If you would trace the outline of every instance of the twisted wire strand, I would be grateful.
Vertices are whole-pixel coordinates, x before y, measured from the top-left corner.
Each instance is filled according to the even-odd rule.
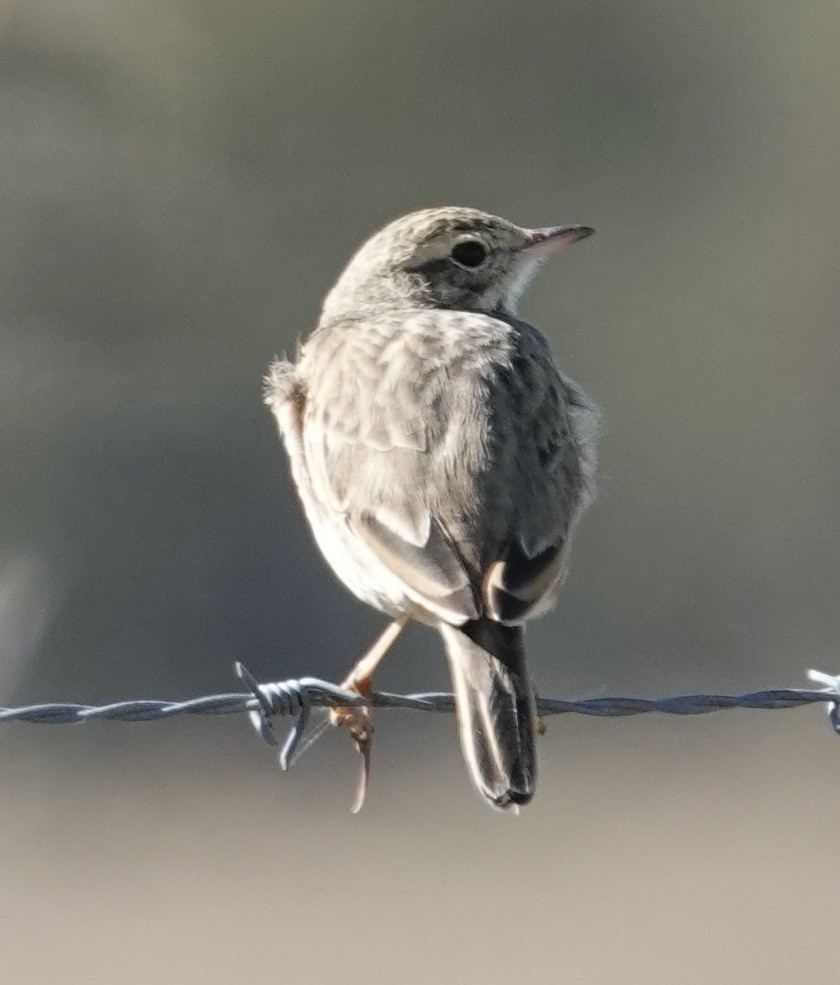
[[[182,716],[225,715],[247,713],[254,728],[271,747],[279,748],[278,763],[286,771],[326,728],[327,720],[307,732],[312,707],[368,706],[445,713],[455,711],[454,694],[442,692],[403,694],[376,692],[369,698],[313,676],[260,684],[242,663],[237,663],[234,670],[250,691],[203,696],[181,701],[143,700],[122,701],[101,706],[56,703],[0,708],[0,723],[23,722],[38,724],[76,724],[96,720],[147,722]],[[610,697],[575,700],[536,697],[537,711],[541,716],[575,714],[599,717],[625,717],[651,713],[678,715],[695,715],[736,708],[775,710],[819,703],[825,704],[831,728],[840,735],[840,677],[813,670],[807,676],[824,687],[817,689],[771,689],[737,695],[715,694],[684,695],[657,699]],[[278,741],[272,721],[277,717],[292,717],[292,723],[284,742]]]
[[[54,703],[0,708],[0,723],[23,722],[38,724],[75,724],[95,720],[146,722],[182,716],[226,715],[247,712],[262,718],[303,715],[312,707],[371,706],[445,713],[455,709],[454,695],[444,692],[401,694],[377,691],[368,699],[332,683],[311,676],[261,684],[240,664],[236,671],[251,691],[202,696],[182,701],[146,700],[123,701],[100,706],[64,703]],[[606,697],[578,700],[537,697],[537,708],[540,715],[576,714],[599,717],[624,717],[650,713],[677,715],[695,715],[736,708],[775,710],[820,703],[827,705],[837,719],[836,707],[840,699],[840,678],[817,671],[809,671],[809,678],[823,684],[824,688],[771,689],[737,695],[719,694],[685,695],[654,699],[623,697]],[[831,723],[840,733],[840,723]]]

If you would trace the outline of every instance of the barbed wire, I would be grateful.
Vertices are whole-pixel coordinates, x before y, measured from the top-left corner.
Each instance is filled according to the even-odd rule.
[[[369,698],[313,676],[260,684],[242,664],[237,663],[235,671],[250,691],[202,696],[182,701],[148,700],[123,701],[100,706],[65,703],[50,703],[0,709],[0,723],[21,722],[36,724],[77,724],[97,720],[132,722],[149,722],[184,716],[209,716],[248,713],[255,728],[270,745],[279,746],[271,720],[276,717],[294,717],[294,722],[279,754],[280,766],[286,770],[298,754],[312,708],[358,707],[367,706],[444,713],[455,711],[454,694],[443,692],[404,694],[377,691]],[[829,722],[834,731],[840,735],[840,677],[810,669],[808,678],[824,686],[818,689],[769,689],[737,695],[717,694],[684,695],[655,699],[624,697],[606,697],[577,700],[537,697],[537,712],[542,716],[573,714],[600,717],[625,717],[651,713],[674,715],[697,715],[737,708],[771,710],[785,709],[818,703],[826,706]]]

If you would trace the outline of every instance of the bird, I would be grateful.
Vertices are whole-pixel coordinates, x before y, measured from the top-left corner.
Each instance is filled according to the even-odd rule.
[[[370,698],[372,674],[405,625],[413,620],[439,630],[448,657],[463,755],[476,788],[493,808],[518,810],[533,798],[537,780],[535,733],[542,730],[525,661],[524,623],[550,609],[566,573],[572,534],[595,494],[599,408],[572,379],[558,370],[546,337],[517,315],[518,302],[529,281],[549,256],[595,232],[591,227],[572,224],[529,229],[474,208],[439,207],[414,212],[388,223],[359,248],[323,301],[319,319],[294,360],[276,359],[265,378],[265,400],[277,421],[299,496],[319,549],[337,576],[357,598],[387,615],[392,622],[344,680],[345,687]],[[333,709],[331,723],[347,726],[365,760],[354,810],[361,806],[368,783],[373,726],[370,707]]]

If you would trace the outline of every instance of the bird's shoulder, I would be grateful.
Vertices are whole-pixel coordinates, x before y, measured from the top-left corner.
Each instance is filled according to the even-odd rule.
[[[481,357],[503,357],[513,351],[521,331],[517,324],[484,313],[433,308],[411,308],[404,310],[390,310],[373,314],[342,317],[318,326],[301,350],[300,371],[307,377],[325,362],[339,361],[342,365],[353,366],[362,363],[371,368],[399,362],[423,363],[430,368],[465,368]]]
[[[454,398],[464,391],[479,388],[515,395],[525,393],[537,400],[550,390],[564,398],[574,399],[557,368],[548,341],[536,328],[521,320],[501,315],[443,309],[413,309],[338,319],[318,327],[302,349],[297,372],[312,394],[323,393],[330,402],[337,392],[346,390],[362,401],[399,401],[408,396],[433,400],[441,389]]]
[[[510,415],[524,423],[538,416],[548,427],[572,423],[585,441],[597,430],[598,409],[581,388],[557,368],[549,343],[540,331],[523,320],[508,316],[443,309],[405,309],[334,319],[318,326],[300,350],[297,364],[277,359],[266,378],[266,402],[277,406],[285,402],[305,403],[308,417],[317,416],[325,424],[366,440],[365,428],[379,432],[382,414],[391,415],[397,443],[415,447],[426,447],[416,420],[418,413],[433,404],[441,413],[456,404],[484,402],[489,413]],[[373,445],[395,443],[385,436],[373,434]]]

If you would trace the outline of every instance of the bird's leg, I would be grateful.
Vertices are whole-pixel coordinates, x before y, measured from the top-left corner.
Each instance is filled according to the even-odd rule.
[[[362,769],[353,810],[356,814],[363,806],[370,775],[372,738],[373,734],[372,713],[370,706],[333,707],[329,717],[334,726],[347,726],[363,759]],[[369,650],[356,664],[341,685],[345,689],[353,691],[366,698],[370,698],[372,694],[372,676],[384,656],[409,620],[409,615],[403,615],[389,625]]]

